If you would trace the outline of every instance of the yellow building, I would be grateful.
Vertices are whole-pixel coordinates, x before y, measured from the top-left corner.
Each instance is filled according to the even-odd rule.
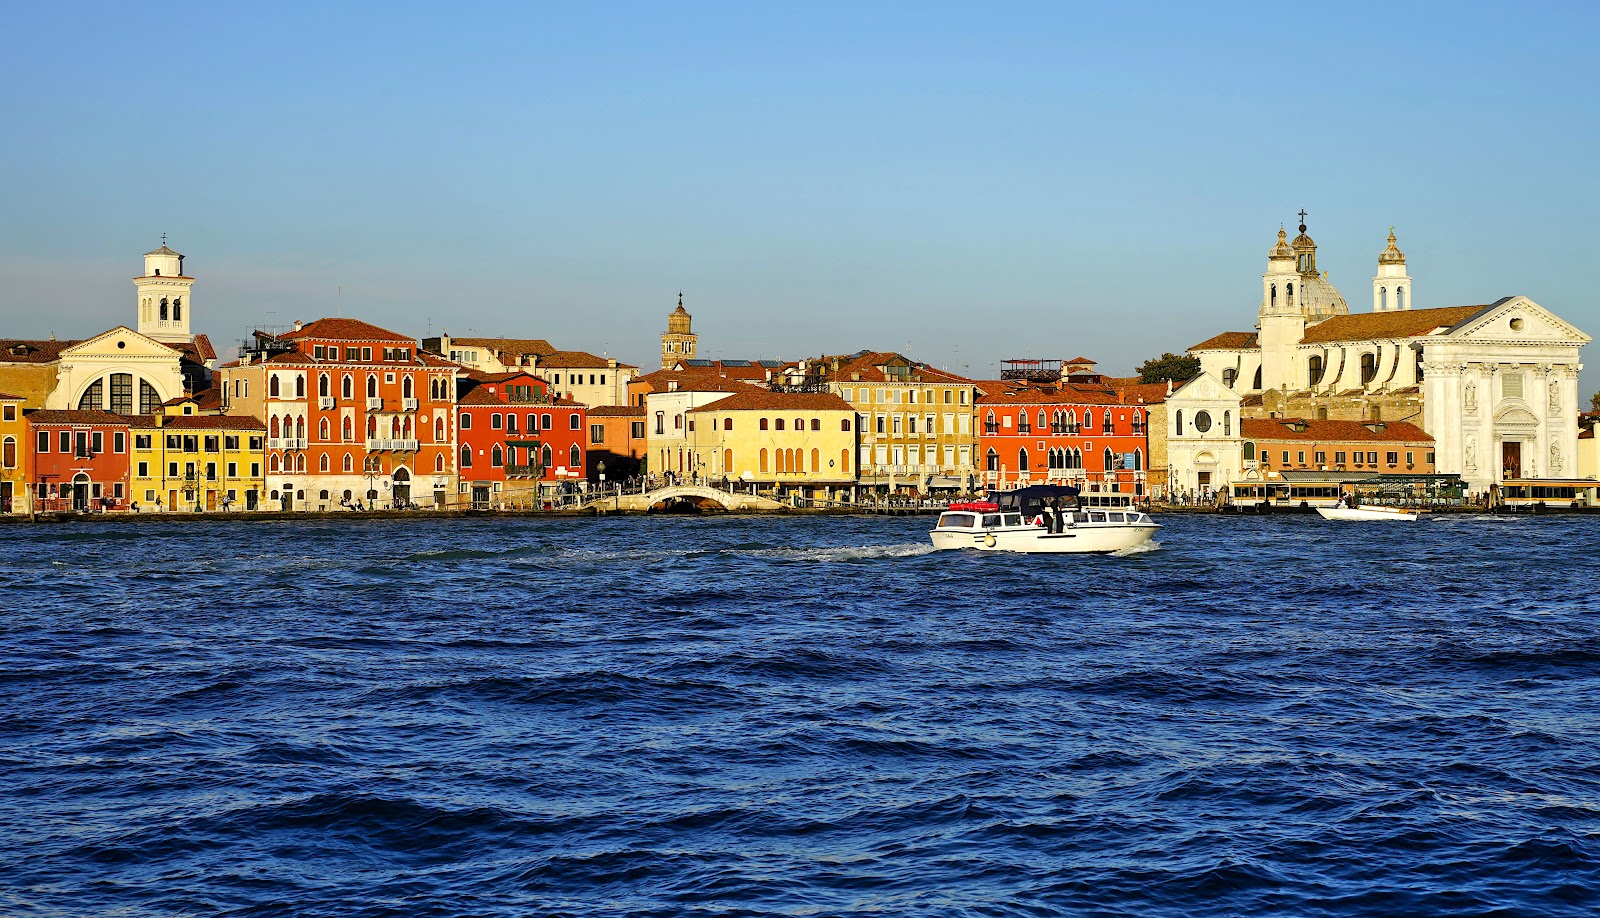
[[[131,499],[139,512],[203,512],[259,509],[264,485],[265,425],[253,417],[200,414],[194,400],[177,400],[154,415],[130,418],[134,444],[130,474]]]
[[[826,389],[850,403],[859,416],[858,481],[872,490],[892,492],[905,489],[921,491],[965,489],[975,472],[976,432],[973,421],[977,391],[975,382],[891,352],[862,352],[855,355],[803,361],[783,374],[787,384],[809,390]]]
[[[30,479],[27,466],[29,453],[26,426],[23,420],[23,410],[26,400],[23,396],[0,395],[0,513],[28,512],[27,483]]]
[[[710,480],[786,493],[799,490],[804,496],[826,498],[855,485],[856,411],[840,397],[825,393],[784,393],[752,388],[686,411],[698,466]]]

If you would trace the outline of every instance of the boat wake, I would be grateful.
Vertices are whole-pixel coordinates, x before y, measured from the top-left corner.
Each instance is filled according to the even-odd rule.
[[[1162,546],[1159,542],[1152,539],[1146,542],[1111,552],[1109,556],[1116,557],[1125,557],[1159,550]]]
[[[903,543],[884,545],[803,548],[790,547],[769,549],[752,552],[778,558],[810,561],[837,562],[891,558],[906,558],[922,556],[937,550],[929,543]]]

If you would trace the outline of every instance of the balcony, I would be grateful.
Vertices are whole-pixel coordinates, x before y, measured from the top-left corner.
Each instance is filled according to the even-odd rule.
[[[412,439],[390,439],[368,438],[366,442],[366,450],[372,451],[416,452],[420,446],[418,440]]]
[[[542,467],[537,465],[504,465],[505,475],[509,478],[540,478],[542,475]]]
[[[331,396],[319,396],[319,408],[322,410],[333,410],[336,406],[336,399]]]
[[[307,440],[304,438],[283,438],[275,442],[281,444],[271,448],[279,448],[287,450],[303,450],[307,448]]]
[[[1055,435],[1076,436],[1080,434],[1081,427],[1076,424],[1054,423],[1050,425],[1050,432]]]
[[[382,411],[384,404],[382,397],[368,397],[366,401],[366,407],[368,411]]]
[[[1017,434],[1020,436],[1032,435],[1033,428],[1031,424],[1027,423],[1020,423],[1017,428]]]
[[[525,394],[513,392],[508,393],[507,401],[511,404],[522,404],[545,405],[552,404],[550,397],[546,394],[535,393]]]
[[[267,440],[267,448],[270,450],[278,450],[282,449],[283,439],[274,437]]]
[[[991,436],[999,435],[999,425],[996,423],[990,423],[986,422],[984,425],[984,434]]]
[[[402,398],[402,410],[411,411],[419,410],[419,399],[412,397],[414,398]]]

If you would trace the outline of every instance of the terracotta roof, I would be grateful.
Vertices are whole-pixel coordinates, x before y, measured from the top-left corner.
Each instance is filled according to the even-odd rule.
[[[509,354],[515,356],[533,355],[541,357],[559,352],[550,342],[544,339],[523,339],[492,337],[451,337],[452,346],[480,347],[493,350],[498,354]]]
[[[197,362],[205,362],[217,359],[217,354],[207,335],[201,334],[194,336],[192,343],[185,343],[175,344],[170,346],[186,354],[198,358]]]
[[[418,351],[414,354],[414,358],[425,366],[463,370],[467,369],[462,365],[426,351]]]
[[[979,384],[984,391],[975,401],[981,405],[1113,405],[1122,403],[1115,392],[1107,387],[1066,384],[1046,386],[1033,386],[1019,385],[1011,381],[985,381]]]
[[[1097,362],[1089,358],[1080,356],[1063,362],[1063,366],[1084,365],[1097,365]]]
[[[63,410],[41,409],[26,414],[26,419],[30,424],[61,425],[80,425],[89,424],[129,426],[129,418],[124,416],[101,410]]]
[[[1152,405],[1165,403],[1168,393],[1167,382],[1145,383],[1138,377],[1122,379],[1110,379],[1106,380],[1122,397],[1123,403]],[[1174,382],[1174,389],[1180,384]]]
[[[1425,335],[1437,329],[1452,327],[1496,306],[1498,302],[1494,304],[1352,314],[1337,316],[1307,328],[1300,343],[1304,344],[1337,341],[1406,338]]]
[[[864,352],[842,361],[838,370],[831,369],[831,359],[824,359],[821,363],[824,378],[831,382],[842,384],[857,382],[892,383],[938,383],[971,384],[973,380],[920,363],[895,352]],[[920,380],[889,375],[879,368],[898,359],[908,364],[912,376],[921,376]]]
[[[301,329],[280,334],[276,337],[285,340],[296,340],[312,338],[339,340],[405,343],[416,346],[416,339],[352,318],[330,317],[316,320],[303,325]]]
[[[642,418],[646,416],[646,409],[642,406],[634,406],[625,405],[621,406],[596,406],[588,409],[588,417],[635,417]]]
[[[709,404],[690,409],[690,412],[749,410],[845,411],[853,413],[855,409],[843,399],[836,395],[825,393],[796,393],[778,392],[747,386],[744,390]]]
[[[254,417],[242,415],[177,415],[166,417],[161,429],[168,430],[200,429],[215,430],[250,430],[261,431],[266,429],[265,424]],[[147,416],[141,416],[138,423],[130,426],[154,427],[154,419]]]
[[[319,361],[298,351],[287,351],[272,356],[260,362],[264,363],[306,365],[317,365]]]
[[[475,386],[458,395],[456,404],[460,406],[488,405],[501,406],[507,404],[497,398],[481,386]]]
[[[1222,333],[1188,348],[1189,351],[1218,349],[1235,350],[1255,349],[1259,346],[1258,334],[1254,332],[1239,332],[1231,331]]]
[[[703,371],[683,371],[659,370],[641,377],[636,377],[631,383],[643,383],[652,387],[653,392],[664,393],[672,390],[672,384],[677,383],[677,391],[708,391],[741,392],[753,388],[751,384],[723,377],[713,372]]]
[[[44,363],[58,359],[61,351],[84,342],[77,340],[2,339],[1,339],[0,340],[0,363]],[[20,348],[25,353],[13,353]]]
[[[24,401],[27,399],[22,396],[18,396],[7,394],[0,394],[0,401]]]
[[[1383,422],[1379,430],[1372,429],[1367,423],[1354,421],[1293,419],[1262,419],[1240,418],[1240,435],[1246,439],[1266,441],[1383,442],[1431,443],[1434,439],[1418,426],[1407,422]],[[1292,423],[1304,425],[1304,430],[1297,431],[1288,425]]]
[[[610,369],[610,361],[606,358],[580,351],[556,351],[540,357],[538,363],[539,367],[586,369]],[[617,368],[634,368],[630,365],[618,362]]]

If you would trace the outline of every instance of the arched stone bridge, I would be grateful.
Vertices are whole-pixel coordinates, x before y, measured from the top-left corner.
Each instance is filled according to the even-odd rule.
[[[642,493],[615,494],[590,501],[582,506],[602,511],[647,512],[653,508],[664,508],[676,502],[687,502],[704,509],[718,509],[732,511],[780,510],[788,506],[769,498],[726,491],[708,486],[692,485],[673,485]]]

